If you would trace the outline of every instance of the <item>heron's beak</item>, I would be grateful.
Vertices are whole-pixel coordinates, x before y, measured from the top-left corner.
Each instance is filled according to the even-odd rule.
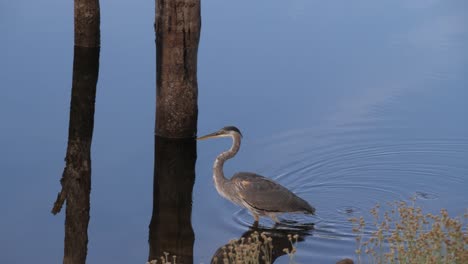
[[[219,132],[216,132],[209,134],[196,138],[198,140],[204,140],[206,139],[219,137]]]

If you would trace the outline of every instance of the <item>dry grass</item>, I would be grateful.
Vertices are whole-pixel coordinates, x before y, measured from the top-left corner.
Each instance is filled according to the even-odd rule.
[[[366,224],[363,217],[350,219],[353,224],[353,232],[357,234],[356,240],[357,242],[357,263],[375,263],[382,264],[386,263],[417,264],[423,263],[428,264],[443,264],[441,263],[459,264],[468,263],[468,236],[466,222],[468,218],[468,214],[465,214],[463,218],[450,218],[446,209],[440,210],[440,215],[424,214],[420,207],[415,206],[414,199],[411,206],[404,202],[399,202],[391,204],[391,212],[385,212],[382,219],[379,211],[380,207],[376,206],[371,212],[374,218],[373,227],[376,230],[372,232],[364,242],[364,233]],[[465,227],[463,223],[465,219]]]
[[[222,248],[223,252],[223,259],[221,260],[215,258],[213,262],[226,264],[231,263],[247,263],[251,264],[264,263],[271,263],[273,246],[272,243],[272,238],[267,236],[263,233],[253,232],[250,236],[246,238],[236,239],[229,241],[228,245]]]
[[[288,255],[289,259],[289,264],[291,264],[295,263],[294,258],[297,251],[297,249],[296,245],[298,241],[299,236],[296,234],[297,235],[293,235],[289,234],[288,237],[289,242],[291,246],[291,250],[287,249],[289,248],[284,248],[283,251],[284,252]]]

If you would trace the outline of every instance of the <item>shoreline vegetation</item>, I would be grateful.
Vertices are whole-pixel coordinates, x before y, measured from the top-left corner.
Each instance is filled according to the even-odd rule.
[[[468,263],[468,233],[467,229],[468,211],[462,216],[450,218],[447,209],[441,209],[438,215],[423,212],[421,207],[417,206],[413,197],[410,204],[404,201],[388,203],[390,209],[383,212],[378,204],[371,211],[374,221],[370,224],[366,223],[363,217],[349,219],[353,225],[353,231],[356,235],[356,263],[367,263],[390,264],[399,263],[452,264],[459,264]],[[364,231],[369,224],[373,231],[369,234]]]
[[[356,235],[356,242],[355,261],[349,258],[338,261],[337,264],[365,263],[386,264],[461,264],[468,263],[468,208],[463,216],[450,218],[446,209],[441,209],[439,214],[423,213],[421,207],[417,206],[413,198],[410,204],[404,201],[389,203],[389,210],[382,211],[380,205],[376,205],[371,211],[373,222],[368,224],[363,217],[349,219],[353,227],[353,231]],[[272,264],[273,239],[264,233],[253,232],[248,238],[232,239],[223,249],[222,258],[215,257],[212,262],[216,264],[245,263],[255,264],[260,263]],[[288,238],[291,247],[282,249],[289,258],[289,264],[296,263],[294,259],[297,249],[295,245],[298,241],[298,235],[290,234]],[[165,256],[161,256],[159,260],[151,260],[146,264],[177,264],[177,257],[165,252]]]

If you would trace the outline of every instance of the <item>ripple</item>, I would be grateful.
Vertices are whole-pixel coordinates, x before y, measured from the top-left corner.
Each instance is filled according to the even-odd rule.
[[[260,217],[260,227],[269,228],[275,227],[276,228],[287,228],[292,230],[295,229],[303,229],[305,228],[310,229],[311,226],[315,225],[315,223],[320,222],[320,218],[315,216],[308,215],[302,214],[288,213],[283,214],[279,214],[278,217],[281,223],[278,225],[268,217]],[[238,209],[233,215],[233,220],[236,225],[241,229],[250,228],[254,222],[253,218],[250,214],[246,209]]]
[[[465,161],[468,156],[468,138],[399,138],[381,131],[370,129],[369,123],[363,130],[347,127],[335,133],[325,132],[321,134],[309,131],[287,133],[285,137],[277,136],[274,141],[263,143],[268,145],[267,152],[276,154],[276,163],[268,169],[275,173],[263,173],[267,175],[276,175],[275,180],[290,189],[317,208],[317,215],[313,220],[315,224],[314,236],[330,239],[347,239],[353,237],[351,224],[348,218],[363,216],[370,219],[370,209],[377,204],[385,204],[390,201],[405,200],[415,196],[421,200],[435,200],[443,197],[457,199],[464,193],[462,186],[467,183],[468,167]],[[297,215],[286,215],[286,220],[302,223],[309,220]],[[238,214],[238,222],[248,225],[242,219],[245,214]]]
[[[339,178],[344,175],[355,174],[359,172],[371,172],[387,174],[393,172],[400,174],[417,175],[437,177],[442,176],[455,182],[464,182],[463,175],[459,173],[450,173],[450,171],[457,170],[467,171],[467,167],[460,162],[448,165],[443,163],[451,162],[467,155],[468,141],[447,141],[425,141],[418,142],[408,142],[396,144],[390,144],[383,142],[349,142],[325,148],[320,146],[308,151],[300,150],[305,155],[293,161],[285,160],[278,172],[276,180],[297,186],[302,186],[308,183],[315,183],[322,179]],[[441,159],[445,160],[441,162],[437,162]]]
[[[432,193],[424,192],[420,191],[416,191],[416,198],[423,200],[435,200],[439,198],[439,195]]]
[[[345,205],[345,206],[338,207],[337,209],[336,209],[339,214],[342,214],[350,217],[353,216],[360,215],[362,212],[362,208],[361,208],[354,206]]]

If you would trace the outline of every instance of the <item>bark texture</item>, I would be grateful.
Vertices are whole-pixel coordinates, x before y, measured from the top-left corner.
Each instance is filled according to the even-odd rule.
[[[155,138],[155,161],[153,195],[153,209],[151,222],[149,228],[149,251],[148,262],[155,259],[159,260],[161,256],[164,256],[164,252],[169,252],[170,256],[177,255],[177,263],[182,263],[186,264],[193,263],[193,256],[194,234],[191,223],[192,194],[195,177],[196,149],[196,143],[194,139],[170,139],[157,136]]]
[[[100,47],[100,9],[99,0],[74,0],[74,40],[75,46],[88,47]]]
[[[99,68],[100,38],[100,13],[99,0],[74,0],[74,51],[72,93],[70,113],[68,143],[65,160],[66,164],[60,181],[62,186],[52,209],[53,214],[59,213],[66,200],[66,207],[64,253],[63,263],[70,264],[82,264],[86,263],[88,236],[87,232],[90,215],[91,165],[91,145],[93,132],[96,89]]]
[[[61,180],[62,189],[58,196],[51,213],[56,214],[60,211],[65,200],[66,200],[65,236],[64,253],[63,263],[69,264],[86,263],[88,237],[87,230],[89,221],[91,180],[91,145],[93,132],[95,105],[96,87],[98,76],[100,48],[88,48],[75,46],[74,51],[72,94],[70,112],[69,130],[67,150],[65,161],[66,165],[63,172]]]
[[[156,18],[155,22],[156,44],[156,87],[157,92],[156,105],[156,134],[163,137],[174,138],[192,137],[196,135],[197,127],[198,108],[197,103],[198,95],[197,72],[197,54],[201,27],[200,6],[200,0],[156,0]]]

